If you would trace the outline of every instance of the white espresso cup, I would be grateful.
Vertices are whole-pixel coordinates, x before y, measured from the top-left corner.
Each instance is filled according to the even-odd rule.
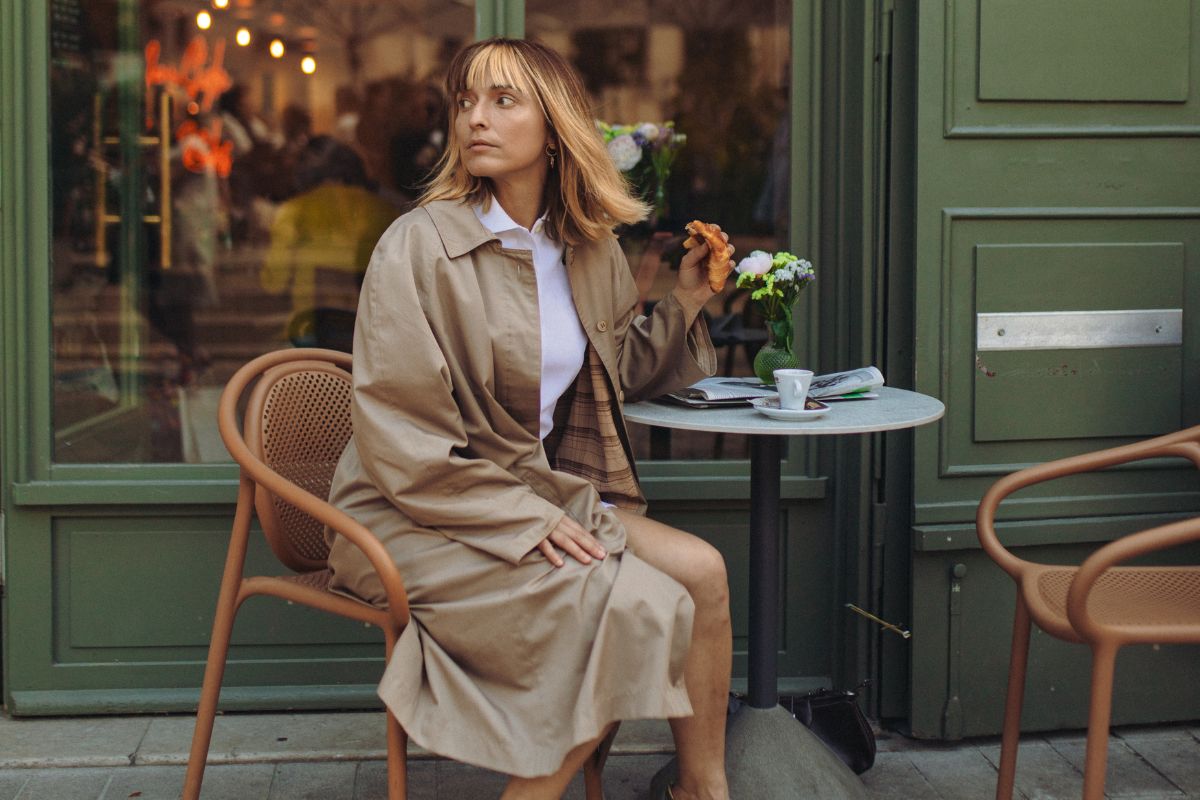
[[[796,369],[778,369],[773,372],[778,393],[780,408],[794,410],[803,409],[814,373],[810,370]]]

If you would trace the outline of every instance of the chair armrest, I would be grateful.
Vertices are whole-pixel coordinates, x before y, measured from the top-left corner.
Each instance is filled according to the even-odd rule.
[[[398,630],[407,625],[410,617],[406,590],[398,568],[379,539],[351,517],[321,498],[293,483],[272,469],[251,451],[238,429],[237,403],[251,381],[279,364],[307,359],[334,364],[346,371],[352,367],[351,354],[315,348],[271,351],[256,358],[239,368],[229,380],[221,395],[218,408],[218,428],[225,446],[241,469],[243,478],[268,490],[344,536],[362,551],[380,578],[388,604],[388,611]]]
[[[1012,554],[1001,544],[994,527],[995,516],[1001,501],[1019,489],[1054,479],[1152,458],[1173,457],[1187,458],[1200,470],[1200,425],[1181,431],[1130,444],[1055,460],[1021,469],[997,480],[989,489],[981,500],[976,515],[977,534],[983,547],[990,557],[1016,579],[1026,562]]]
[[[1087,609],[1088,596],[1095,584],[1108,569],[1121,563],[1145,554],[1170,548],[1200,540],[1200,517],[1193,517],[1127,535],[1100,548],[1081,564],[1069,588],[1067,598],[1067,613],[1073,628],[1087,640],[1094,641],[1105,633],[1108,627],[1092,619]]]
[[[234,443],[239,452],[230,447],[231,452],[242,468],[254,482],[318,520],[346,538],[363,552],[380,578],[388,603],[388,610],[398,629],[408,625],[409,611],[406,591],[399,570],[380,540],[367,529],[347,514],[280,475],[256,457],[240,441]]]

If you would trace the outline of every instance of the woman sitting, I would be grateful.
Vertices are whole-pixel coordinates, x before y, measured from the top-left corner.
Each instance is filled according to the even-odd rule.
[[[379,536],[397,562],[409,592],[412,616],[379,685],[380,695],[413,740],[434,753],[511,775],[502,798],[559,798],[573,774],[585,765],[589,796],[599,797],[599,771],[618,720],[670,718],[681,778],[661,796],[725,800],[724,723],[732,653],[727,580],[722,556],[703,540],[646,518],[620,405],[677,389],[715,371],[715,357],[699,311],[713,293],[699,267],[709,248],[694,248],[684,257],[676,286],[647,319],[636,314],[637,292],[612,228],[646,216],[606,153],[579,77],[558,53],[530,41],[493,39],[475,43],[454,57],[447,76],[450,141],[419,206],[393,223],[375,249],[362,289],[354,341],[353,438],[337,468],[330,499]],[[346,541],[335,537],[329,559],[337,589],[369,602],[383,603],[381,588],[364,556]]]

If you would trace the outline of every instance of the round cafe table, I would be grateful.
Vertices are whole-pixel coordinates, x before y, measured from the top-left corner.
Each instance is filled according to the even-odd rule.
[[[830,410],[822,416],[803,421],[783,421],[768,417],[749,406],[701,409],[650,401],[625,405],[623,412],[626,421],[667,428],[723,433],[748,434],[750,443],[751,495],[750,526],[748,688],[747,701],[730,722],[727,734],[727,764],[732,798],[753,797],[762,800],[811,798],[825,800],[866,797],[859,779],[778,704],[779,551],[780,480],[783,437],[858,434],[910,428],[935,421],[944,415],[944,405],[936,398],[901,389],[881,387],[878,398],[829,402]]]

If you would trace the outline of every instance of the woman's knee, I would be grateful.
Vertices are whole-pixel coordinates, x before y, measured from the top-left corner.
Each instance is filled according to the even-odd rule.
[[[716,548],[706,542],[699,542],[690,566],[688,580],[685,584],[699,611],[719,611],[728,612],[729,598],[729,591],[727,569],[723,556]]]

